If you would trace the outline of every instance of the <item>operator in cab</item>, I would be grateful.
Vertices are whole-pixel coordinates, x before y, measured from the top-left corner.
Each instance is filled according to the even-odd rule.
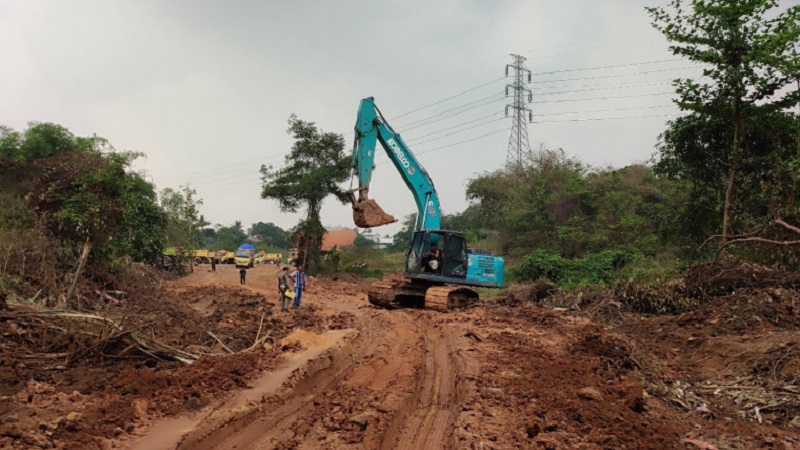
[[[424,272],[429,272],[438,273],[441,271],[442,259],[442,252],[438,248],[436,243],[431,243],[429,251],[422,255],[422,260],[421,258],[422,265],[421,270]]]

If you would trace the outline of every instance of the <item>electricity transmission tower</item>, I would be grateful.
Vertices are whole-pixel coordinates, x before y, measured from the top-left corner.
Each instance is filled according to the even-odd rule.
[[[511,134],[509,141],[507,157],[507,164],[522,164],[524,160],[530,157],[531,151],[528,137],[527,122],[532,120],[532,112],[526,105],[532,101],[532,92],[526,85],[531,82],[531,71],[523,65],[526,58],[512,53],[513,64],[506,64],[505,75],[509,76],[509,68],[514,70],[514,84],[507,84],[505,92],[507,98],[513,91],[513,104],[507,104],[505,111],[507,118],[509,114],[509,109],[513,110]],[[524,80],[527,73],[527,82]]]

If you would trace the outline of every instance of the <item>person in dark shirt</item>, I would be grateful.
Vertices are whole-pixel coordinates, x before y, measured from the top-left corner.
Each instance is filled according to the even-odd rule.
[[[247,272],[245,268],[241,268],[243,269],[240,269],[240,284],[244,285],[245,283],[246,285],[246,274]]]
[[[429,251],[422,255],[422,266],[421,268],[423,272],[432,272],[437,273],[441,271],[442,255],[441,250],[438,249],[436,244],[432,243]]]

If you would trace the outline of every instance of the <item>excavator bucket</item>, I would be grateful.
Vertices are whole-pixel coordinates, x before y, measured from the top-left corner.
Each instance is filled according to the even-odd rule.
[[[356,225],[362,228],[369,228],[397,222],[397,219],[393,216],[384,212],[382,208],[373,199],[364,199],[353,203],[353,218]]]

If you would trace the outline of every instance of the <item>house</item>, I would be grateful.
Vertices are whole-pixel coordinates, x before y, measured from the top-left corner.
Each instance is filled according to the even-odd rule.
[[[353,229],[345,228],[333,229],[326,230],[325,234],[323,235],[321,248],[322,252],[329,252],[334,246],[338,248],[347,248],[355,246],[355,240],[358,234]]]
[[[365,238],[373,242],[373,248],[380,249],[386,248],[393,243],[393,237],[387,234],[382,236],[378,233],[371,230],[365,230],[361,235]]]

